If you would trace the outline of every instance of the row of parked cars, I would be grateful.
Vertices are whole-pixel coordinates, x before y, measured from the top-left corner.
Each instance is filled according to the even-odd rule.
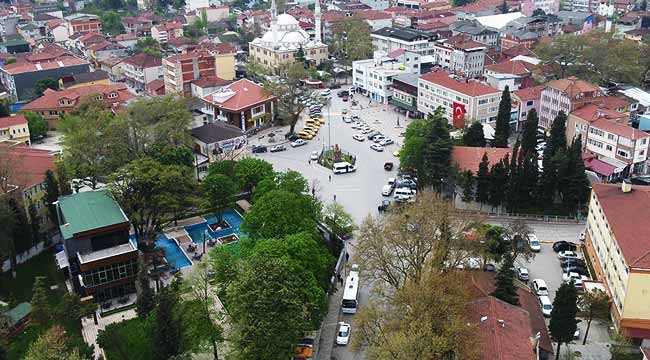
[[[378,152],[383,152],[385,146],[389,145],[394,144],[393,140],[387,137],[380,132],[374,129],[366,123],[360,120],[359,116],[354,115],[350,117],[344,116],[343,121],[350,124],[352,129],[359,130],[359,133],[354,134],[352,138],[360,142],[364,142],[366,139],[372,142],[370,146],[371,149]]]

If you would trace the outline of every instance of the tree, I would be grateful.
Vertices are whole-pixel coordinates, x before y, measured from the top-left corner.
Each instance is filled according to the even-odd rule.
[[[66,171],[64,162],[59,161],[55,165],[55,171],[56,179],[58,179],[59,191],[60,195],[68,195],[72,194],[71,184],[68,177],[68,173]]]
[[[578,63],[582,52],[582,41],[581,37],[571,34],[558,36],[554,41],[541,44],[536,48],[536,53],[542,62],[554,70],[555,76],[557,78],[566,78],[568,74],[570,67]]]
[[[16,222],[15,215],[6,199],[0,199],[0,223],[4,225],[0,227],[0,256],[3,258],[7,256],[10,258],[10,265],[12,273],[12,277],[16,278],[16,267],[17,263],[16,254],[16,249],[14,235],[14,229],[17,225]]]
[[[594,289],[589,291],[585,291],[579,299],[578,306],[585,315],[587,319],[587,328],[586,328],[582,344],[585,345],[587,340],[591,323],[595,319],[608,319],[610,315],[611,303],[611,299],[607,293],[599,289]]]
[[[411,122],[406,129],[404,139],[404,143],[400,151],[400,166],[403,168],[410,168],[419,170],[424,168],[424,150],[426,143],[426,136],[430,131],[432,124],[428,119]]]
[[[7,117],[11,115],[11,100],[7,98],[0,100],[0,117]]]
[[[237,184],[230,178],[221,174],[209,174],[204,180],[201,185],[202,191],[205,196],[208,203],[207,207],[210,209],[215,209],[217,220],[219,224],[223,223],[223,214],[225,210],[232,207],[236,199],[235,197],[237,193]]]
[[[470,202],[474,200],[475,196],[475,186],[476,180],[471,170],[470,169],[460,172],[457,184],[463,189],[462,198],[463,202]]]
[[[476,201],[480,203],[485,203],[489,202],[490,186],[489,161],[486,153],[484,153],[477,173],[476,186]]]
[[[366,59],[372,56],[374,48],[370,34],[371,28],[364,20],[359,17],[347,17],[337,23],[333,32],[334,36],[332,43],[332,54],[346,65],[351,66],[353,61]]]
[[[316,221],[320,215],[320,204],[307,194],[299,195],[282,190],[274,190],[267,193],[256,200],[245,217],[241,225],[241,230],[247,232],[251,238],[276,238],[305,231],[310,232],[314,232],[316,228]]]
[[[109,34],[113,36],[124,33],[125,31],[120,15],[114,11],[103,11],[101,14],[101,23],[102,31]]]
[[[560,111],[552,123],[550,131],[550,135],[547,141],[547,145],[544,153],[544,157],[552,157],[557,152],[561,150],[566,150],[567,146],[566,133],[566,126],[567,116],[564,111]]]
[[[538,122],[538,117],[536,109],[530,109],[527,115],[526,120],[523,127],[521,141],[521,150],[524,155],[536,152],[535,148],[537,144]]]
[[[529,242],[533,232],[527,224],[523,220],[517,219],[519,220],[514,220],[507,224],[503,233],[507,240],[507,250],[510,254],[513,260],[516,260],[520,257],[527,261],[528,261],[536,255],[530,249]]]
[[[277,70],[279,77],[284,81],[270,82],[265,83],[264,90],[265,94],[269,96],[277,96],[276,109],[278,114],[288,121],[290,126],[289,133],[294,133],[295,126],[301,114],[306,107],[298,98],[304,94],[302,87],[302,81],[308,77],[308,72],[301,63],[294,62],[282,65]]]
[[[235,178],[240,181],[238,189],[241,189],[245,192],[252,191],[258,184],[261,180],[273,175],[273,165],[264,160],[256,158],[248,157],[237,162],[235,168]]]
[[[351,215],[345,211],[344,207],[339,202],[332,202],[325,206],[322,216],[324,221],[333,233],[339,236],[349,235],[356,229],[356,225]]]
[[[573,280],[569,283],[563,283],[557,291],[553,304],[549,326],[549,330],[552,337],[557,343],[556,354],[556,360],[559,359],[561,344],[568,343],[572,340],[577,327],[576,319],[577,307],[577,292]]]
[[[42,78],[44,79],[37,80],[35,84],[34,85],[34,91],[36,95],[36,97],[41,97],[46,89],[58,90],[59,88],[59,81],[53,78]]]
[[[215,162],[209,165],[208,170],[208,174],[221,174],[233,178],[235,177],[235,169],[237,162],[233,160],[220,160],[222,161]]]
[[[167,165],[181,165],[194,168],[195,156],[191,148],[184,146],[171,146],[160,143],[147,148],[147,154],[162,164]]]
[[[289,192],[298,195],[307,194],[309,191],[309,186],[306,178],[299,172],[292,170],[288,170],[283,172],[275,173],[262,179],[256,187],[253,200],[255,201],[269,192],[275,190],[280,190]]]
[[[514,283],[515,274],[513,269],[514,267],[513,263],[514,259],[510,253],[504,253],[503,262],[498,272],[496,279],[496,287],[491,295],[513,305],[519,305],[517,289]]]
[[[512,107],[509,88],[507,84],[502,93],[497,116],[495,133],[493,143],[493,147],[508,148],[508,139],[510,135],[510,122]]]
[[[25,117],[28,121],[28,126],[30,133],[30,139],[32,140],[37,139],[48,134],[46,133],[49,129],[48,123],[38,114],[32,111],[23,113]]]
[[[427,185],[433,185],[434,187],[441,188],[441,181],[449,175],[451,160],[451,150],[452,144],[449,132],[449,126],[447,121],[441,113],[437,111],[429,115],[428,121],[432,123],[426,136],[426,142],[423,148],[423,155],[422,168],[418,169],[418,174],[420,186]]]
[[[489,175],[489,187],[488,185],[489,198],[488,202],[492,207],[496,207],[501,206],[505,198],[504,184],[506,184],[508,177],[508,173],[503,159],[491,167]]]
[[[540,8],[536,9],[535,9],[532,14],[532,17],[539,17],[544,16],[547,14]]]
[[[150,285],[150,281],[147,275],[147,265],[143,260],[139,260],[139,270],[137,275],[136,284],[137,295],[136,306],[136,312],[140,318],[144,318],[148,316],[150,312],[154,309],[155,305],[154,293]]]
[[[550,133],[544,153],[542,164],[543,170],[539,180],[538,199],[538,204],[543,208],[548,208],[554,203],[558,193],[559,187],[558,183],[565,179],[567,162],[566,151],[566,143],[565,130],[566,116],[564,112],[560,111],[552,123]]]
[[[192,203],[195,186],[192,176],[188,174],[188,169],[182,166],[174,165],[163,165],[148,157],[143,157],[132,162],[119,169],[111,178],[109,189],[111,195],[119,204],[129,219],[134,229],[139,248],[145,251],[151,247],[159,230],[164,227],[166,221],[170,221],[169,216],[179,209],[185,208]]]
[[[65,333],[65,330],[61,327],[56,325],[43,333],[37,340],[30,344],[29,348],[25,356],[24,360],[80,360],[84,359],[80,355],[77,350],[70,351],[67,344],[69,340]]]
[[[45,174],[45,180],[44,178],[45,188],[45,195],[43,199],[48,209],[48,215],[53,224],[58,224],[58,217],[55,203],[58,199],[60,195],[59,185],[57,180],[54,174],[51,170],[47,170]]]
[[[586,204],[588,200],[590,189],[590,184],[586,174],[582,157],[582,140],[580,135],[574,139],[567,153],[566,180],[561,188],[563,203],[569,214],[573,214]]]
[[[179,355],[181,347],[180,341],[181,335],[181,324],[174,310],[178,302],[178,295],[168,287],[162,289],[158,296],[158,303],[156,308],[155,327],[153,334],[153,360],[167,360],[173,356]]]
[[[483,126],[479,121],[474,122],[468,127],[463,135],[463,143],[465,146],[476,147],[485,147],[486,142],[483,130]]]
[[[500,10],[502,14],[505,14],[509,13],[509,8],[507,3],[506,0],[504,0],[502,4],[500,6]]]
[[[294,57],[296,62],[302,63],[304,65],[306,59],[305,58],[305,54],[303,49],[301,45]]]
[[[30,202],[28,206],[28,215],[29,229],[31,237],[31,243],[36,244],[42,240],[43,236],[42,231],[40,225],[40,216],[36,207],[34,203]]]
[[[37,325],[43,327],[49,323],[50,319],[50,311],[48,301],[46,278],[42,276],[37,276],[35,279],[32,290],[32,298],[30,302],[32,308],[30,316],[32,322]]]

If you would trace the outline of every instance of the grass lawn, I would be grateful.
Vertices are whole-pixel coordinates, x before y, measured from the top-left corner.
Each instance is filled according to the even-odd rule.
[[[135,318],[107,326],[106,330],[100,334],[98,341],[105,351],[107,359],[115,359],[146,360],[151,359],[153,348],[151,337],[151,325],[147,319]]]
[[[65,292],[65,286],[63,273],[57,269],[53,252],[46,251],[31,259],[26,263],[17,266],[17,277],[13,279],[10,272],[0,275],[0,299],[5,301],[10,299],[16,303],[30,301],[32,294],[32,286],[37,276],[45,276],[47,279],[47,286],[58,285],[59,289],[56,291],[62,296]],[[49,297],[57,303],[61,296],[53,296]]]

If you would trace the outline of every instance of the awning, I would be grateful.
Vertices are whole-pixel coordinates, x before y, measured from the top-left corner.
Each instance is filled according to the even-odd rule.
[[[57,266],[59,269],[63,269],[69,267],[69,262],[67,258],[67,255],[65,251],[61,251],[55,254],[55,258]]]
[[[620,160],[612,158],[606,157],[601,157],[598,159],[606,163],[615,167],[614,172],[614,173],[618,173],[623,171],[628,165],[628,164]]]
[[[615,172],[616,168],[615,166],[598,159],[592,158],[590,159],[585,159],[584,162],[585,169],[593,171],[602,176],[607,177],[611,176]]]

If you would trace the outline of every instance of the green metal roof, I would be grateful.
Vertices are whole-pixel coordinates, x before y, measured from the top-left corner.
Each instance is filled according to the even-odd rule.
[[[22,39],[13,39],[15,40],[11,40],[4,42],[0,43],[0,46],[6,46],[24,45],[28,44],[28,42]]]
[[[64,239],[69,239],[78,233],[122,223],[129,221],[116,201],[104,190],[96,190],[69,195],[59,198],[59,208],[61,217],[61,222],[60,229]]]
[[[30,303],[24,302],[19,304],[15,307],[2,314],[9,319],[10,325],[13,325],[19,322],[31,313],[31,307]]]

